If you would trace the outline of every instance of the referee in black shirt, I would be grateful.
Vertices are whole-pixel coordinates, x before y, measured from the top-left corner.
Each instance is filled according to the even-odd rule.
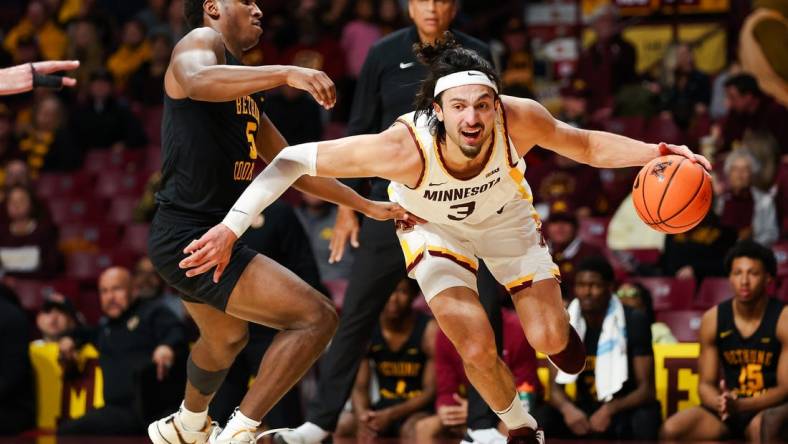
[[[406,266],[393,223],[364,218],[359,234],[360,240],[343,306],[338,330],[321,362],[317,392],[307,410],[307,422],[295,430],[276,435],[277,444],[318,443],[334,431],[340,414],[352,388],[356,373],[372,331],[387,300]],[[433,41],[447,31],[457,11],[457,0],[409,0],[408,9],[414,25],[390,34],[379,41],[371,48],[358,79],[347,135],[378,133],[389,127],[400,116],[412,111],[418,86],[427,75],[427,67],[418,62],[412,50],[414,43]],[[489,432],[466,437],[464,441],[487,442],[498,419],[471,386],[469,394],[468,428],[475,430],[484,430]],[[497,283],[485,267],[480,267],[478,284],[480,297],[493,326],[500,354],[501,323]],[[357,217],[351,209],[340,208],[332,243],[332,260],[339,259],[349,236],[354,245],[358,227]],[[465,34],[452,30],[457,42],[491,61],[490,51],[484,43]],[[388,200],[388,181],[376,177],[372,181],[371,200]]]

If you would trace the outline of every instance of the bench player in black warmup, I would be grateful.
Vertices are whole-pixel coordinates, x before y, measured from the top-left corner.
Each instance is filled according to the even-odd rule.
[[[762,424],[773,409],[788,402],[788,311],[780,301],[769,297],[766,292],[769,283],[776,274],[776,258],[771,250],[751,241],[742,241],[735,245],[726,258],[725,265],[734,293],[734,297],[708,310],[702,318],[700,330],[701,349],[698,367],[700,379],[698,389],[701,406],[681,411],[667,420],[663,427],[662,438],[672,440],[711,441],[741,437],[754,442],[762,442]],[[721,364],[722,375],[717,374]]]
[[[154,443],[253,443],[260,418],[296,383],[324,349],[336,327],[338,318],[330,302],[283,267],[239,243],[228,253],[229,264],[217,267],[215,274],[197,274],[214,268],[215,264],[187,272],[178,266],[186,253],[207,254],[205,249],[198,251],[189,244],[221,219],[252,179],[256,158],[272,159],[287,144],[264,113],[261,92],[284,84],[309,92],[326,109],[335,104],[335,90],[332,82],[323,72],[290,66],[244,67],[239,61],[243,51],[255,45],[263,31],[260,25],[262,14],[254,0],[185,0],[185,17],[194,29],[176,45],[164,81],[165,94],[162,133],[163,162],[161,191],[156,195],[159,207],[151,227],[149,245],[150,257],[161,277],[183,295],[185,306],[199,327],[201,336],[192,349],[187,368],[188,381],[184,401],[179,412],[151,424],[147,430]],[[248,338],[247,321],[281,329],[264,356],[256,380],[223,431],[213,426],[207,416],[208,403],[221,384],[237,353],[244,348]],[[334,202],[350,206],[378,220],[402,215],[400,207],[367,201],[337,181],[311,180],[299,184],[302,190]]]

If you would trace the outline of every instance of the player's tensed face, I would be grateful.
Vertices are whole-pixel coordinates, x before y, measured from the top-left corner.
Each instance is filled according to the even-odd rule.
[[[489,87],[481,85],[468,85],[447,89],[441,96],[441,104],[435,104],[435,111],[438,117],[444,124],[447,137],[453,144],[458,146],[464,155],[469,158],[475,158],[489,141],[493,130],[496,112],[496,103],[494,91]]]
[[[740,257],[733,259],[729,276],[729,280],[734,291],[734,297],[741,302],[747,302],[761,297],[765,292],[767,286],[771,278],[765,270],[762,262],[756,259],[747,257]]]
[[[220,14],[224,17],[225,25],[223,28],[223,33],[228,34],[233,40],[237,41],[244,50],[254,47],[258,42],[263,32],[261,20],[263,15],[261,10],[257,4],[256,0],[213,0],[220,9]]]

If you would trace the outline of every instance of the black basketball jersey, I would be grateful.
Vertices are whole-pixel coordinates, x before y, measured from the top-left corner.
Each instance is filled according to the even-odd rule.
[[[212,225],[220,222],[253,178],[258,154],[255,142],[263,111],[263,98],[261,92],[226,102],[207,102],[189,99],[172,99],[165,94],[162,123],[162,153],[163,157],[161,190],[156,194],[160,210],[194,223]],[[233,66],[242,64],[225,50],[226,63]]]
[[[423,335],[430,318],[422,313],[417,313],[416,318],[411,334],[405,343],[396,351],[392,350],[384,338],[379,323],[375,329],[371,338],[369,357],[374,361],[380,399],[377,405],[381,408],[396,404],[419,395],[423,390],[422,379],[426,358],[422,346]]]
[[[735,325],[733,313],[733,301],[729,300],[718,305],[716,342],[727,388],[737,393],[738,397],[747,397],[758,396],[768,389],[777,386],[777,368],[782,346],[776,335],[777,323],[783,308],[783,303],[773,298],[769,298],[761,323],[753,334],[747,338],[742,337]]]

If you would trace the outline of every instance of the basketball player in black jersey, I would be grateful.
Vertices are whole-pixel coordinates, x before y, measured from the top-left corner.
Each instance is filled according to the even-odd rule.
[[[700,330],[701,351],[698,363],[699,379],[698,393],[702,406],[680,411],[666,421],[661,432],[662,437],[669,440],[712,441],[741,437],[753,442],[762,442],[762,420],[773,409],[788,402],[788,311],[780,301],[767,296],[766,289],[776,273],[776,260],[772,251],[752,241],[741,241],[735,245],[726,258],[725,265],[734,293],[734,297],[708,310],[702,318]],[[722,375],[717,374],[721,365]]]
[[[336,92],[330,79],[320,71],[289,66],[246,67],[239,62],[243,52],[259,42],[262,13],[254,0],[185,0],[185,16],[194,29],[175,46],[164,80],[165,97],[162,124],[162,190],[156,195],[159,206],[150,230],[150,257],[161,277],[183,295],[185,306],[202,334],[192,349],[187,368],[188,381],[184,401],[179,412],[149,425],[148,433],[154,443],[252,443],[260,419],[284,393],[296,383],[324,349],[336,327],[338,319],[330,302],[282,266],[238,243],[226,254],[229,264],[216,267],[215,274],[199,274],[217,266],[208,264],[201,270],[187,272],[178,266],[187,253],[208,254],[189,245],[220,220],[252,179],[257,158],[270,160],[287,144],[264,113],[261,92],[285,84],[309,92],[325,109],[334,106]],[[221,384],[234,359],[247,342],[247,322],[257,323],[281,330],[264,355],[256,380],[223,431],[213,426],[207,416],[208,403]],[[310,179],[299,184],[301,189],[333,202],[352,206],[374,218],[383,220],[402,215],[400,207],[367,201],[336,181]]]
[[[414,440],[416,422],[427,416],[435,395],[434,349],[438,327],[436,321],[424,313],[413,310],[413,302],[419,293],[418,284],[404,274],[388,299],[370,340],[366,356],[370,362],[363,361],[357,373],[351,397],[353,408],[353,419],[346,421],[346,416],[340,420],[339,433],[355,421],[357,440],[362,441],[375,437],[401,438],[405,440]],[[372,404],[370,397],[371,374],[376,376],[378,399]]]

